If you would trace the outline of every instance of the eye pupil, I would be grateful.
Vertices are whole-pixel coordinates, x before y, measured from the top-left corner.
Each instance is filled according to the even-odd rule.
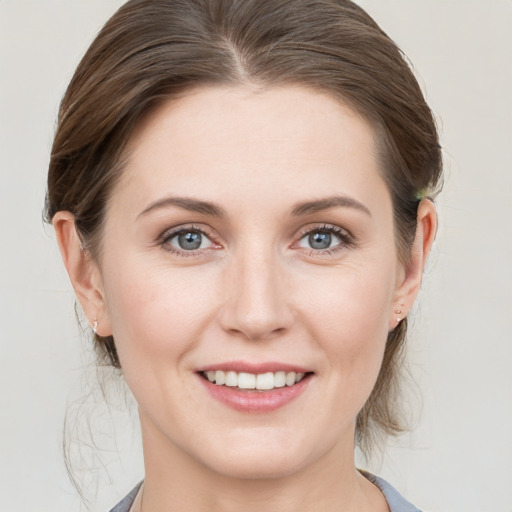
[[[317,249],[325,249],[331,246],[332,236],[329,232],[321,232],[317,231],[310,234],[309,237],[309,243],[312,248]]]
[[[202,237],[201,233],[193,232],[187,232],[179,235],[178,238],[178,243],[181,249],[188,250],[195,250],[200,248],[202,241]]]

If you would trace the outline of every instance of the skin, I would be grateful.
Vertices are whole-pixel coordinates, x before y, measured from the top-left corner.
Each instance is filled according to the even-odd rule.
[[[423,200],[418,211],[418,227],[408,264],[402,265],[398,259],[390,195],[380,173],[372,128],[361,116],[329,95],[299,87],[261,89],[243,86],[199,89],[162,105],[141,123],[129,144],[127,166],[109,201],[102,240],[100,261],[93,261],[81,249],[70,212],[59,212],[54,220],[58,241],[75,291],[91,324],[97,319],[99,335],[114,335],[125,378],[139,405],[146,470],[143,501],[144,510],[246,511],[388,511],[381,493],[354,469],[355,418],[370,394],[378,374],[388,332],[397,325],[397,308],[407,314],[418,292],[423,268],[435,234],[436,218],[433,204]],[[206,391],[196,370],[200,367],[233,360],[251,362],[275,361],[304,366],[312,372],[305,392],[278,410],[263,414],[236,411],[212,398]],[[186,252],[170,233],[176,226],[204,231],[200,250]],[[191,210],[177,204],[154,205],[170,197],[208,201],[224,211],[222,216]],[[334,197],[350,198],[343,204],[295,215],[296,204]],[[308,234],[335,227],[343,236],[332,233],[329,249],[312,248]],[[140,495],[134,508],[140,509]]]

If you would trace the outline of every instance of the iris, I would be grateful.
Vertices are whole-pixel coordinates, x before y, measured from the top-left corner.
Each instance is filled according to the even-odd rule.
[[[311,247],[315,249],[325,249],[330,247],[332,239],[332,235],[327,232],[319,232],[317,231],[310,234],[308,238],[309,238],[309,242]]]

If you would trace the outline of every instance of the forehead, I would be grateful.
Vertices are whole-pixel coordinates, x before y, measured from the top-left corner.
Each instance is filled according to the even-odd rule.
[[[337,193],[350,194],[363,202],[377,192],[387,192],[380,175],[374,140],[374,131],[367,121],[341,101],[328,94],[297,86],[261,89],[240,86],[201,88],[163,103],[139,124],[128,145],[126,169],[118,185],[118,192],[129,192],[131,204],[142,204],[166,194],[199,196],[216,201],[236,201],[245,198],[257,198],[268,206],[287,197],[292,201],[301,200],[306,193],[318,196]]]

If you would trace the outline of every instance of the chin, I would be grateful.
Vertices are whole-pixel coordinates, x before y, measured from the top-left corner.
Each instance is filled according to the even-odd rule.
[[[285,478],[300,471],[306,465],[306,461],[300,461],[297,453],[290,453],[287,451],[269,453],[265,450],[251,455],[246,455],[234,454],[217,458],[208,465],[210,470],[224,477],[245,480],[255,480],[278,479]]]
[[[196,452],[196,460],[199,460],[212,471],[225,477],[243,479],[275,479],[284,478],[298,472],[309,464],[311,460],[317,458],[318,445],[308,447],[307,441],[296,436],[287,435],[283,432],[268,432],[268,428],[266,432],[245,432],[230,436],[221,443],[212,439],[211,450],[206,449],[201,453]]]

